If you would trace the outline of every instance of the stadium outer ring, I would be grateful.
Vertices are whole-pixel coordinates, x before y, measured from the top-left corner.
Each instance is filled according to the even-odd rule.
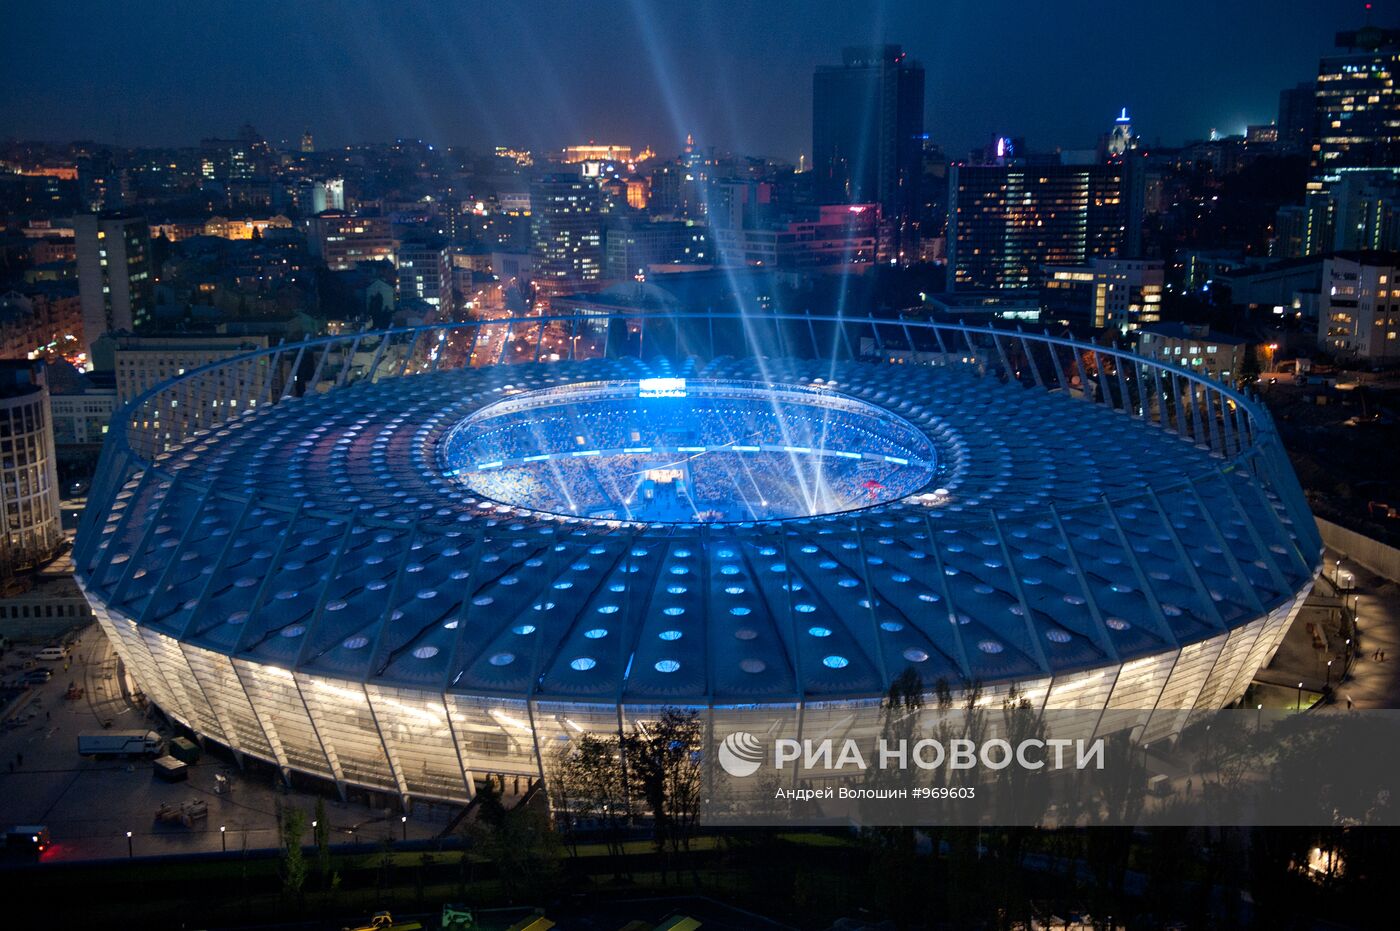
[[[545,776],[551,741],[581,730],[612,731],[652,714],[664,702],[558,701],[531,691],[518,699],[341,679],[320,681],[292,664],[276,665],[204,649],[156,626],[125,602],[147,570],[138,568],[162,521],[191,508],[185,535],[205,508],[299,516],[300,506],[190,481],[171,469],[165,453],[240,417],[252,399],[270,406],[369,383],[475,366],[547,363],[546,331],[568,329],[562,361],[630,357],[649,343],[713,358],[717,347],[741,338],[742,357],[800,357],[793,350],[850,359],[920,361],[1090,404],[1170,433],[1211,457],[1220,475],[1245,473],[1265,491],[1273,527],[1249,526],[1252,542],[1280,554],[1267,570],[1283,587],[1264,593],[1226,552],[1230,575],[1257,609],[1247,623],[1221,626],[1217,636],[1162,651],[1165,672],[1152,679],[1150,695],[1114,705],[1125,664],[1118,663],[1107,690],[1077,695],[1087,709],[1131,708],[1140,714],[1134,733],[1153,740],[1176,735],[1191,713],[1237,701],[1257,668],[1269,660],[1300,607],[1320,563],[1321,541],[1269,415],[1257,398],[1192,372],[1112,348],[1039,334],[912,321],[781,314],[760,318],[694,313],[655,319],[627,314],[512,318],[331,336],[213,363],[156,386],[122,408],[113,419],[73,552],[77,579],[127,669],[169,718],[246,756],[273,763],[288,780],[294,772],[333,780],[343,794],[353,785],[410,798],[468,799],[481,772]],[[773,714],[796,713],[799,727],[826,728],[839,718],[854,732],[878,727],[879,690],[863,697],[771,703]],[[709,728],[761,730],[765,705],[722,707],[706,702],[677,701],[706,710]],[[1184,687],[1175,675],[1187,651],[1208,649],[1215,658]],[[1194,556],[1181,564],[1204,600],[1220,600],[1185,563],[1203,564]],[[1001,681],[984,689],[984,702],[1003,700],[1018,683]],[[171,557],[154,582],[159,594],[177,564]],[[1041,707],[1060,707],[1051,684],[1040,692]],[[1199,497],[1198,477],[1185,477],[1184,492]],[[1187,556],[1181,537],[1167,529],[1178,554]],[[1089,587],[1088,610],[1101,622]],[[336,694],[333,700],[311,694],[322,688]],[[198,616],[201,601],[185,605]]]

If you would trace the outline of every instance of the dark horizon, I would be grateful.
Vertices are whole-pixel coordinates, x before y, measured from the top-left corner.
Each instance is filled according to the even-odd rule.
[[[1143,8],[1080,0],[1051,5],[1014,0],[980,5],[957,3],[935,11],[906,0],[885,0],[869,13],[824,0],[750,5],[706,0],[681,8],[665,3],[538,0],[475,10],[465,4],[277,3],[255,0],[235,7],[199,7],[140,0],[127,5],[12,3],[0,76],[9,92],[0,104],[0,133],[7,139],[61,143],[78,139],[128,147],[193,145],[204,137],[227,137],[249,121],[270,140],[294,143],[309,128],[319,149],[407,138],[480,150],[507,144],[548,150],[592,139],[674,152],[690,132],[702,146],[792,160],[810,151],[811,74],[816,65],[839,62],[843,45],[899,42],[927,70],[926,125],[930,138],[955,157],[999,134],[1024,137],[1034,149],[1090,148],[1124,105],[1147,144],[1172,144],[1275,119],[1279,91],[1311,78],[1316,59],[1332,50],[1335,33],[1367,22],[1364,4],[1246,0],[1223,7],[1200,0]],[[1383,24],[1393,4],[1385,4],[1370,19]]]

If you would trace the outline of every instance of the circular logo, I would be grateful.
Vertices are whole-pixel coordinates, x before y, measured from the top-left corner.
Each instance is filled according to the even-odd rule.
[[[747,777],[753,775],[761,766],[763,750],[760,740],[749,732],[735,732],[726,737],[719,746],[718,757],[719,763],[725,772],[734,777]]]

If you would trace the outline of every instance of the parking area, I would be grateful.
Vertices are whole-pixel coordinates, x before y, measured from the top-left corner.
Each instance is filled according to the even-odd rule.
[[[80,631],[67,660],[33,663],[54,672],[50,682],[11,694],[0,727],[0,825],[47,824],[54,844],[43,859],[65,860],[231,851],[277,846],[277,806],[297,806],[307,813],[308,829],[318,798],[323,798],[334,844],[380,844],[385,838],[418,840],[436,837],[459,811],[451,806],[418,804],[404,822],[397,810],[287,789],[267,766],[242,770],[225,755],[206,752],[190,770],[188,782],[168,783],[156,779],[150,759],[99,759],[78,755],[78,735],[113,730],[157,730],[167,737],[175,735],[158,713],[133,696],[134,689],[101,630],[94,625]],[[208,815],[189,825],[157,822],[156,813],[162,805],[175,806],[194,801],[204,801]],[[3,661],[5,680],[25,675],[25,660],[40,648],[12,648]],[[224,776],[229,790],[220,792],[219,776]]]

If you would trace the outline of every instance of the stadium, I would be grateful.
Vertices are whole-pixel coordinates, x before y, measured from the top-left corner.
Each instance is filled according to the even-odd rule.
[[[772,314],[760,320],[695,313],[650,319],[595,316],[518,318],[329,337],[216,363],[159,385],[124,409],[113,424],[74,552],[78,579],[131,676],[165,714],[200,735],[281,770],[411,798],[466,800],[483,774],[544,775],[551,749],[584,731],[616,731],[671,705],[699,709],[714,732],[757,732],[795,711],[809,734],[878,731],[881,695],[904,669],[994,706],[1014,692],[1042,708],[1138,712],[1142,740],[1174,736],[1192,714],[1236,703],[1295,618],[1319,565],[1321,542],[1266,410],[1244,392],[1116,349],[1020,332],[915,322]]]

